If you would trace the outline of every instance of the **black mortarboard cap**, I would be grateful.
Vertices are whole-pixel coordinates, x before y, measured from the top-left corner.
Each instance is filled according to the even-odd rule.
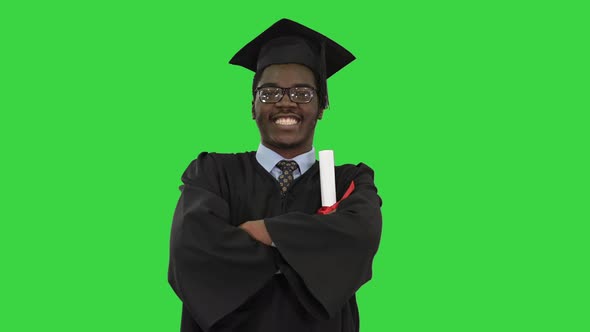
[[[326,80],[335,73],[354,60],[355,58],[350,52],[329,38],[296,22],[286,19],[281,19],[251,41],[235,54],[229,63],[242,66],[257,73],[270,65],[277,64],[295,63],[304,65],[311,69],[318,76],[320,88],[325,96],[325,101],[321,101],[320,105],[327,107],[327,87]]]

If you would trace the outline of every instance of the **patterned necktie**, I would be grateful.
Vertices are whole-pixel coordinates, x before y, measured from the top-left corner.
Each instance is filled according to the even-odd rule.
[[[281,189],[281,193],[283,196],[287,193],[288,188],[292,183],[294,179],[293,174],[294,170],[298,169],[298,165],[295,161],[283,160],[279,162],[278,161],[277,166],[282,172],[278,179]]]

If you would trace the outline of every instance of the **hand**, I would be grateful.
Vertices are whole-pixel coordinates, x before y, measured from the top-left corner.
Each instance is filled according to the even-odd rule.
[[[248,221],[238,226],[248,233],[251,237],[260,242],[266,245],[270,246],[273,242],[267,230],[265,225],[264,220],[256,220],[252,221]]]

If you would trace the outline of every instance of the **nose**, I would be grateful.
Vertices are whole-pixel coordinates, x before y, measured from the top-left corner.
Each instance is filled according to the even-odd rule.
[[[297,107],[297,104],[291,101],[291,100],[288,94],[290,93],[288,91],[284,91],[284,93],[282,97],[276,104],[277,107]]]

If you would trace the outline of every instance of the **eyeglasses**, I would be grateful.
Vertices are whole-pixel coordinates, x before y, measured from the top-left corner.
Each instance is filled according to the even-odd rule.
[[[312,100],[315,95],[315,89],[310,87],[293,87],[289,88],[273,87],[261,87],[254,90],[259,94],[259,98],[262,103],[276,103],[280,101],[283,97],[286,92],[288,92],[289,100],[295,103],[302,104],[308,103]]]

